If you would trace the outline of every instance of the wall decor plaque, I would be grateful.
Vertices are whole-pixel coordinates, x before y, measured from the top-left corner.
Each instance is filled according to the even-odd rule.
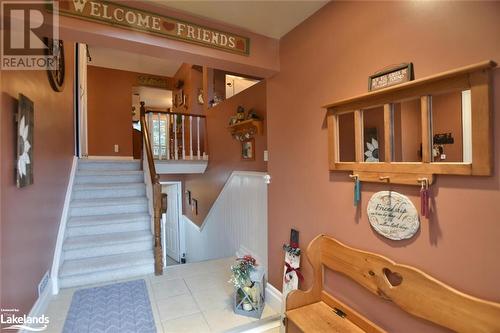
[[[171,17],[160,15],[150,12],[129,7],[121,3],[115,3],[110,1],[100,0],[67,0],[59,2],[59,13],[63,15],[85,20],[92,21],[159,36],[167,38],[200,45],[242,55],[249,55],[250,51],[250,39],[236,34],[211,28]]]
[[[391,68],[380,71],[369,77],[368,88],[369,91],[377,90],[393,86],[402,83],[414,80],[414,72],[412,63],[404,63]]]
[[[21,188],[33,184],[33,162],[34,130],[34,103],[27,97],[22,94],[19,94],[17,118],[17,156],[16,179],[16,187]]]
[[[420,224],[417,210],[409,198],[399,193],[391,191],[381,191],[374,194],[369,201],[367,207],[367,212],[370,223],[374,230],[383,236],[392,240],[401,240],[410,238],[418,231]]]

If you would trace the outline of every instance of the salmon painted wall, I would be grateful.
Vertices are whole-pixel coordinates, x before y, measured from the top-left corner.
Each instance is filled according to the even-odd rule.
[[[1,229],[1,308],[17,308],[23,313],[28,313],[37,298],[37,286],[46,271],[50,269],[74,152],[73,131],[73,78],[74,58],[73,43],[65,42],[65,66],[66,74],[63,92],[54,92],[50,86],[46,71],[1,71],[1,93],[2,97],[1,112]],[[14,183],[15,167],[16,128],[14,121],[14,114],[17,110],[18,93],[24,94],[34,102],[34,141],[33,148],[34,184],[19,190]]]
[[[416,78],[420,78],[487,59],[500,61],[500,45],[497,40],[500,30],[500,2],[332,2],[289,33],[280,42],[281,72],[268,81],[268,141],[270,153],[269,170],[272,180],[269,189],[269,277],[272,284],[280,289],[283,269],[282,244],[288,241],[290,228],[298,228],[304,249],[312,238],[322,233],[330,235],[349,245],[382,254],[399,262],[415,266],[458,289],[476,296],[500,302],[500,265],[498,260],[500,227],[500,165],[498,149],[495,158],[495,171],[492,177],[439,176],[433,188],[433,212],[430,220],[424,219],[416,236],[407,241],[390,241],[379,236],[370,228],[366,215],[366,203],[374,192],[388,190],[386,185],[363,183],[361,211],[356,211],[352,204],[353,186],[346,173],[330,173],[328,169],[325,112],[321,106],[334,101],[366,92],[367,76],[388,65],[408,61],[414,62]],[[444,332],[440,328],[406,314],[391,303],[382,300],[341,276],[329,274],[326,285],[336,295],[390,332]],[[496,69],[494,80],[495,126],[495,145],[500,147],[500,70]],[[409,196],[417,207],[419,203],[419,187],[393,186],[394,190]],[[304,260],[305,288],[311,283],[311,269]]]
[[[88,82],[88,152],[89,156],[133,156],[132,126],[132,88],[137,85],[137,77],[144,74],[133,72],[92,66],[88,66],[87,72]],[[115,144],[119,144],[119,152],[115,154],[114,149]]]
[[[267,171],[267,163],[263,159],[263,153],[267,148],[266,126],[267,121],[266,100],[266,82],[263,81],[208,110],[207,115],[207,133],[209,148],[209,161],[207,171],[203,174],[184,175],[184,189],[191,191],[192,198],[198,199],[198,216],[192,213],[184,197],[184,214],[199,226],[201,226],[210,209],[233,171]],[[236,115],[236,110],[239,105],[243,106],[247,110],[253,108],[264,121],[263,135],[255,135],[255,161],[241,161],[241,143],[233,139],[227,128],[230,116]]]

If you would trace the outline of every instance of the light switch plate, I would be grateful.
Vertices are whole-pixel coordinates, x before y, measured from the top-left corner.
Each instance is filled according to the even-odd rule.
[[[266,163],[269,159],[269,152],[266,150],[264,150],[264,161],[266,161]]]
[[[119,152],[119,146],[120,145],[116,144],[114,146],[114,152],[117,153]]]

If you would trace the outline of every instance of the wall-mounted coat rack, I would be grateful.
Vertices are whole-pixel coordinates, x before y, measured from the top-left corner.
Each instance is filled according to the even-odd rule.
[[[435,174],[490,176],[493,169],[493,124],[491,119],[493,114],[491,73],[496,64],[491,60],[465,67],[342,100],[326,105],[329,147],[329,170],[334,171],[350,171],[361,181],[396,184],[420,185],[419,179],[426,179],[426,186],[432,185]],[[433,137],[442,133],[450,133],[449,137],[453,137],[453,143],[447,144],[445,160],[433,153]]]

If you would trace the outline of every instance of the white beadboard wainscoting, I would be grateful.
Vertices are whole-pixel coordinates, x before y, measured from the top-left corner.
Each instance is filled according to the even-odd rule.
[[[237,253],[248,252],[255,256],[258,262],[265,267],[267,273],[267,236],[268,232],[267,217],[267,174],[263,172],[252,172],[234,171],[229,178],[200,228],[185,216],[183,218],[185,237],[185,249],[188,262],[194,262],[233,256]]]

